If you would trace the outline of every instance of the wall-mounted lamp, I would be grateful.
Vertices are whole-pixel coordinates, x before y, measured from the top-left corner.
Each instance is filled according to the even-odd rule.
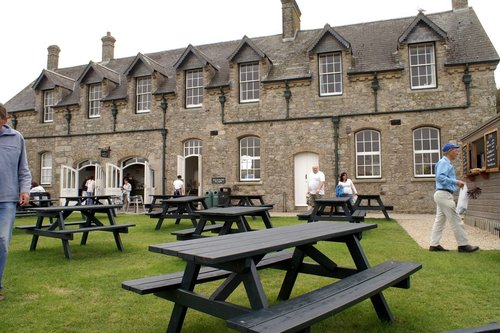
[[[67,133],[69,136],[70,132],[70,126],[72,117],[71,113],[69,109],[66,109],[65,117],[67,124]]]
[[[116,122],[118,111],[118,110],[114,101],[111,108],[111,112],[113,119],[113,133],[116,129]]]
[[[18,121],[16,116],[14,114],[12,117],[12,125],[15,130],[17,127]]]
[[[167,109],[168,105],[168,103],[165,97],[166,96],[162,96],[161,103],[160,101],[160,106],[163,112],[165,113]]]

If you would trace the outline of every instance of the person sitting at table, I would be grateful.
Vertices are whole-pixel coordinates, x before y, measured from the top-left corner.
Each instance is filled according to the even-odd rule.
[[[29,193],[32,194],[30,193],[42,192],[46,192],[44,188],[35,181],[32,181],[31,184],[31,188]]]
[[[128,178],[124,178],[124,182],[122,188],[122,198],[124,206],[123,210],[124,209],[128,209],[128,206],[130,202],[130,194],[132,190],[132,186],[129,182]]]
[[[339,177],[339,181],[338,185],[342,186],[343,190],[343,196],[345,197],[349,197],[352,205],[353,203],[354,205],[354,196],[358,194],[358,193],[351,179],[348,178],[348,176],[347,172],[342,172]]]

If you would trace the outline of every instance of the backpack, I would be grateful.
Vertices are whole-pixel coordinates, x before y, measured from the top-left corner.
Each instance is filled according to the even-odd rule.
[[[335,189],[336,198],[337,197],[343,197],[344,195],[344,189],[342,185],[338,184]]]

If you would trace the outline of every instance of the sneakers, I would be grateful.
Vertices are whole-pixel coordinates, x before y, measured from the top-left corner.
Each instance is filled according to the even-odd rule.
[[[438,246],[431,246],[429,247],[429,251],[434,252],[443,252],[450,251],[444,248],[440,245],[436,245]]]
[[[477,246],[466,245],[464,246],[458,246],[458,252],[462,252],[469,253],[477,251],[480,248]]]

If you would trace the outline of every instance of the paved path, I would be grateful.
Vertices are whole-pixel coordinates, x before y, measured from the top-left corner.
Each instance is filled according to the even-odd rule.
[[[432,227],[434,220],[434,214],[406,214],[390,213],[391,218],[397,221],[402,227],[415,241],[418,245],[425,249],[428,249]],[[469,238],[470,244],[479,246],[483,250],[500,250],[500,238],[488,232],[478,228],[467,225],[464,225]],[[442,237],[441,245],[446,248],[452,250],[457,250],[457,244],[452,231],[451,226],[447,223]],[[289,213],[271,212],[271,216],[291,216],[296,217],[297,212]],[[383,213],[367,212],[367,218],[384,218]]]

